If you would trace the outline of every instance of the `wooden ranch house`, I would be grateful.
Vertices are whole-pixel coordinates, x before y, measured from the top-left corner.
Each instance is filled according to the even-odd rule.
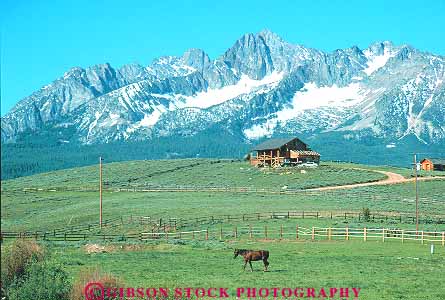
[[[425,158],[420,162],[421,166],[421,169],[427,171],[431,171],[435,170],[440,171],[445,171],[445,159],[435,158]]]
[[[250,164],[254,166],[265,166],[278,167],[287,165],[288,166],[295,165],[307,162],[314,162],[319,164],[320,158],[320,154],[310,149],[307,144],[306,144],[297,138],[278,138],[274,139],[270,139],[254,147],[250,155]]]

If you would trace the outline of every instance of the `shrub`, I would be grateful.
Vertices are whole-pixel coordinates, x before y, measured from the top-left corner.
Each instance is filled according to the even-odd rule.
[[[362,212],[363,214],[364,220],[365,222],[370,220],[371,212],[370,214],[370,209],[368,208],[363,208]]]
[[[115,288],[124,287],[125,285],[122,280],[110,274],[102,272],[99,268],[89,268],[84,269],[80,271],[79,276],[74,283],[71,291],[70,298],[72,300],[84,300],[85,298],[84,291],[85,287],[88,283],[95,282],[101,283],[104,288]],[[104,300],[110,299],[105,295]],[[109,298],[111,299],[115,299],[117,298]]]
[[[71,285],[68,280],[67,275],[59,266],[49,265],[43,262],[39,262],[30,264],[21,278],[16,278],[8,289],[8,300],[27,300],[31,299],[36,300],[68,300],[70,295]]]
[[[1,271],[1,282],[2,288],[6,288],[16,279],[20,279],[25,273],[26,268],[33,262],[37,262],[43,260],[45,256],[44,249],[35,242],[28,240],[18,239],[13,242],[10,249],[2,256]]]

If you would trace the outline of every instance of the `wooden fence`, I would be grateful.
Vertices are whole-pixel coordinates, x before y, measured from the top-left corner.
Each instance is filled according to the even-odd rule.
[[[415,224],[416,216],[401,213],[397,214],[392,214],[372,213],[366,216],[362,212],[316,211],[280,211],[276,212],[271,212],[251,213],[231,215],[214,215],[191,218],[158,217],[154,216],[128,216],[129,223],[138,223],[141,225],[147,225],[151,224],[158,227],[167,226],[177,228],[191,227],[195,226],[210,225],[224,223],[256,221],[272,219],[341,219],[345,220],[352,219],[356,219],[363,222],[386,222],[391,221],[401,223]],[[445,216],[436,217],[426,216],[419,216],[419,223],[430,224],[445,224]]]
[[[163,239],[168,240],[173,239],[188,240],[197,239],[201,240],[205,239],[209,239],[209,229],[204,230],[187,231],[177,232],[144,232],[134,233],[112,234],[107,233],[102,234],[98,233],[75,233],[67,232],[63,233],[43,232],[39,231],[33,232],[1,232],[0,237],[1,240],[6,239],[29,239],[49,241],[62,241],[66,242],[83,241],[119,241],[136,240],[140,241],[157,240]]]
[[[251,239],[257,238],[294,239],[327,240],[346,240],[359,239],[364,241],[373,240],[381,240],[383,243],[387,240],[400,240],[402,243],[411,240],[417,240],[423,244],[427,242],[434,243],[438,243],[445,247],[445,231],[421,231],[397,229],[385,228],[374,228],[326,227],[315,227],[307,228],[296,225],[293,231],[283,227],[282,225],[278,228],[274,228],[266,225],[263,227],[234,227],[232,231],[231,236],[235,238],[242,238],[244,235]]]
[[[365,242],[373,240],[379,240],[383,242],[390,240],[398,240],[403,243],[407,241],[417,241],[423,244],[428,243],[436,243],[445,246],[445,231],[440,232],[407,230],[386,228],[369,228],[329,227],[325,228],[321,227],[315,227],[307,228],[296,225],[292,228],[280,226],[248,226],[235,226],[230,229],[221,227],[217,228],[200,230],[169,232],[145,232],[121,234],[103,234],[71,233],[56,234],[49,232],[1,232],[1,239],[15,239],[19,238],[52,241],[62,241],[66,242],[81,241],[118,241],[137,240],[141,242],[152,240],[222,240],[244,239],[257,240],[262,240],[266,239],[277,240],[310,240],[314,241],[325,240],[361,240]]]
[[[24,237],[28,237],[39,236],[37,237],[46,236],[64,236],[65,234],[72,235],[91,235],[93,231],[96,231],[100,229],[100,225],[98,221],[97,223],[91,223],[68,226],[61,228],[48,229],[32,231],[2,231],[1,233],[4,238],[12,237],[17,238]],[[124,225],[124,217],[117,217],[114,218],[103,220],[102,224],[102,228],[112,228]]]

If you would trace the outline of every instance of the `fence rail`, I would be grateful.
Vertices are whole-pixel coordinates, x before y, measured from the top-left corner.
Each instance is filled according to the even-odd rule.
[[[150,235],[157,238],[166,235],[175,238],[178,232],[182,232],[186,237],[189,231],[184,230],[194,230],[197,234],[196,228],[210,227],[219,224],[226,224],[230,225],[239,222],[246,223],[254,221],[260,221],[274,219],[319,219],[323,218],[334,219],[342,219],[346,220],[355,218],[361,221],[377,222],[382,221],[395,221],[401,223],[415,223],[415,216],[401,214],[395,215],[381,214],[375,213],[366,217],[360,212],[292,211],[283,211],[279,212],[263,212],[233,215],[215,215],[198,217],[189,219],[168,217],[142,216],[122,216],[104,220],[103,228],[108,229],[131,224],[144,225],[149,225],[152,231],[143,236]],[[127,239],[132,239],[137,238],[130,234],[104,234],[100,229],[99,223],[91,223],[89,224],[83,224],[61,228],[32,231],[23,231],[19,232],[7,231],[1,232],[1,238],[33,238],[51,240],[85,240],[93,238],[106,240]],[[445,224],[445,217],[430,217],[424,216],[419,219],[420,223],[428,223]],[[339,233],[333,228],[330,237],[336,237]],[[410,239],[409,232],[405,230],[404,235],[404,239]],[[401,231],[399,229],[390,229],[394,234]],[[250,234],[257,233],[255,228]],[[291,234],[289,233],[282,233],[285,235]],[[355,233],[350,232],[351,236]]]
[[[83,241],[119,241],[136,240],[143,241],[164,239],[168,240],[171,239],[192,240],[196,239],[198,240],[209,239],[209,229],[204,230],[187,231],[169,232],[143,232],[133,233],[113,234],[105,233],[107,234],[93,233],[69,233],[67,232],[63,233],[43,232],[39,231],[33,232],[14,232],[6,231],[0,233],[0,240],[7,239],[29,239],[49,241],[62,241],[66,242]]]
[[[191,218],[155,217],[156,216],[128,216],[129,222],[133,223],[136,222],[140,224],[150,224],[161,227],[166,226],[177,228],[189,227],[205,225],[211,225],[221,223],[240,222],[257,221],[271,219],[357,219],[364,222],[372,222],[391,221],[401,223],[415,224],[416,216],[401,213],[396,214],[372,213],[366,216],[361,212],[315,211],[279,211],[277,212],[263,212],[232,215],[214,215]],[[419,223],[430,224],[445,224],[445,216],[419,216]]]
[[[221,240],[241,239],[245,238],[253,240],[265,239],[308,240],[316,241],[323,240],[343,240],[347,241],[352,240],[361,240],[365,242],[372,240],[379,240],[383,242],[390,240],[398,240],[403,243],[407,241],[418,241],[423,244],[427,243],[435,243],[445,246],[445,231],[420,231],[384,228],[352,228],[346,227],[342,228],[332,227],[313,227],[309,228],[296,225],[292,228],[280,226],[268,226],[266,225],[262,227],[250,225],[246,227],[239,227],[235,226],[230,229],[221,227],[212,229],[185,231],[163,232],[144,232],[120,234],[88,234],[70,233],[56,234],[49,232],[1,232],[0,239],[15,239],[19,238],[52,241],[62,241],[66,242],[83,241],[118,241],[137,240],[143,242],[151,240]]]

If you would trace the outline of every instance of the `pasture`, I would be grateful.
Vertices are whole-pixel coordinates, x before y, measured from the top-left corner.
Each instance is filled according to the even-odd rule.
[[[91,266],[99,265],[103,270],[119,276],[128,286],[161,287],[175,288],[180,287],[226,287],[232,292],[240,286],[259,287],[305,287],[324,288],[345,286],[361,288],[360,299],[443,299],[445,288],[442,281],[445,275],[445,250],[439,249],[435,255],[430,255],[428,246],[417,244],[402,244],[394,242],[375,242],[365,243],[357,241],[343,242],[336,241],[332,242],[286,241],[255,242],[242,240],[225,242],[207,241],[190,241],[162,243],[156,242],[140,244],[117,243],[107,244],[110,250],[106,253],[86,253],[84,245],[79,243],[69,245],[57,244],[49,245],[53,252],[54,261],[62,265],[74,279],[81,272]],[[254,272],[242,271],[242,258],[233,259],[233,248],[266,249],[270,251],[270,265],[268,273],[262,272],[262,262],[253,262]]]
[[[319,287],[357,286],[362,289],[361,299],[441,299],[445,290],[439,279],[445,277],[445,248],[436,243],[436,254],[429,254],[429,243],[374,240],[366,242],[358,239],[344,240],[323,238],[312,241],[308,238],[297,240],[291,235],[282,239],[278,235],[280,228],[293,233],[296,225],[309,228],[317,227],[386,228],[412,230],[416,226],[407,218],[414,215],[415,207],[414,183],[406,183],[317,192],[303,191],[308,188],[383,180],[384,175],[373,170],[385,170],[409,177],[411,170],[391,167],[375,167],[337,163],[325,163],[317,169],[258,170],[241,161],[192,159],[182,160],[144,161],[104,164],[104,219],[121,219],[116,226],[107,226],[101,230],[96,226],[81,232],[98,234],[99,238],[77,242],[41,241],[51,251],[51,260],[66,269],[73,280],[88,266],[97,266],[121,278],[129,286],[177,287],[204,286],[228,287],[230,291],[242,284],[253,287]],[[1,231],[49,231],[62,228],[68,232],[74,227],[98,222],[98,170],[97,165],[59,171],[2,181],[1,202]],[[123,235],[150,232],[159,220],[191,220],[197,217],[220,218],[226,216],[239,216],[232,219],[205,223],[185,223],[177,230],[210,230],[209,239],[186,240],[182,239],[145,241],[116,239],[108,241],[100,240],[100,234]],[[436,220],[445,220],[444,179],[419,182],[420,230],[445,232],[445,224]],[[264,249],[271,251],[270,272],[261,273],[262,263],[254,263],[255,273],[241,272],[242,259],[233,260],[233,248]],[[243,220],[240,216],[255,213],[290,212],[320,212],[320,218],[313,217],[280,219],[270,218]],[[214,191],[210,190],[168,191],[143,192],[151,187],[249,188],[245,190]],[[235,238],[233,234],[234,228],[248,227],[269,228],[269,238],[259,235],[252,239],[243,231]],[[105,253],[86,253],[86,244],[96,244],[109,247]],[[356,217],[365,208],[374,214],[390,218],[366,219]],[[145,224],[132,221],[137,216],[148,216],[151,221]],[[2,242],[2,251],[9,247],[11,240]],[[355,217],[341,217],[344,212],[355,213]],[[218,240],[220,229],[225,233],[223,241]],[[272,192],[262,192],[257,189],[264,189]],[[433,173],[421,176],[440,175]],[[296,191],[289,194],[281,191]]]

